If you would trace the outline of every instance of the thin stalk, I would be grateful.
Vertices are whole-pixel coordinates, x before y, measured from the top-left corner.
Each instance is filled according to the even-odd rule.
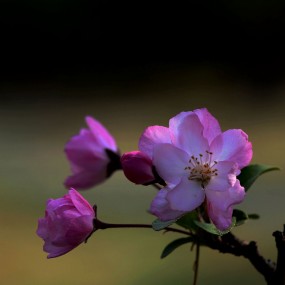
[[[116,228],[151,228],[152,230],[152,225],[146,224],[118,224],[108,223],[102,222],[97,219],[95,220],[94,221],[94,226],[95,230],[101,229]],[[170,227],[167,227],[163,229],[168,232],[174,232],[188,235],[192,235],[187,231],[186,231]]]
[[[198,275],[199,263],[200,247],[199,241],[197,241],[196,244],[196,251],[194,265],[194,272],[193,285],[197,285]]]

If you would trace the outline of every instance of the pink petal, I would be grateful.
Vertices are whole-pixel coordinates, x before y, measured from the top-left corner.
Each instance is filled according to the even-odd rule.
[[[180,113],[174,117],[170,119],[169,124],[169,126],[170,132],[175,136],[173,137],[177,137],[177,131],[181,123],[187,116],[191,114],[195,114],[198,116],[199,120],[203,127],[203,136],[207,139],[209,143],[218,135],[221,133],[221,129],[219,124],[217,120],[210,114],[206,108],[200,108],[202,109],[197,109],[193,111],[183,112]]]
[[[74,247],[69,245],[60,247],[56,246],[55,247],[52,243],[46,242],[43,248],[45,252],[49,253],[47,257],[48,258],[52,258],[60,256],[65,254],[72,250]]]
[[[46,205],[46,211],[49,212],[54,212],[57,208],[66,206],[69,207],[73,207],[73,204],[71,200],[66,194],[65,196],[57,199],[48,199]],[[69,198],[66,198],[67,197]]]
[[[209,149],[209,145],[207,139],[203,135],[203,126],[200,121],[197,115],[192,113],[187,116],[178,124],[176,129],[171,129],[171,138],[174,145],[182,149],[187,152],[190,156],[194,155],[195,156],[199,156],[199,154],[202,154]]]
[[[122,155],[121,160],[122,167],[125,175],[128,179],[134,183],[139,184],[144,184],[149,183],[155,180],[152,169],[153,165],[151,160],[147,155],[142,152],[138,151],[134,151],[132,152],[126,153]]]
[[[206,187],[210,190],[217,191],[226,191],[228,188],[233,187],[236,182],[236,177],[239,173],[240,172],[237,167],[238,166],[236,163],[228,161],[222,161],[217,163],[218,164],[213,167],[213,169],[217,169],[217,176],[213,176],[210,180],[209,183]]]
[[[167,182],[171,183],[176,184],[180,181],[182,176],[188,172],[184,169],[189,163],[189,156],[187,153],[171,144],[159,144],[154,148],[153,157],[153,163],[159,176]]]
[[[211,143],[213,139],[217,136],[221,134],[221,129],[219,124],[216,118],[213,117],[206,108],[201,108],[203,109],[197,109],[193,111],[196,115],[198,115],[200,121],[203,126],[203,134],[206,139],[207,137],[208,142]]]
[[[232,222],[232,218],[233,206],[242,202],[245,196],[245,192],[243,187],[240,184],[239,180],[237,180],[234,186],[230,188],[226,191],[212,191],[206,188],[207,206],[209,217],[219,230],[226,230],[231,226]]]
[[[83,171],[72,175],[67,178],[64,183],[67,188],[71,188],[72,187],[77,189],[81,189],[83,190],[94,186],[106,180],[107,174],[106,172],[107,168],[105,167],[98,167],[97,171]]]
[[[86,122],[95,138],[103,147],[114,151],[115,152],[117,151],[117,147],[116,142],[112,135],[109,132],[101,123],[90,116],[88,116],[85,118]]]
[[[178,130],[180,125],[187,116],[193,114],[192,110],[187,112],[181,112],[169,120],[169,130],[171,134],[171,137],[175,137],[174,138],[178,136]]]
[[[205,196],[204,190],[202,189],[201,184],[195,181],[190,181],[187,177],[183,177],[183,178],[179,184],[168,193],[167,197],[166,197],[169,202],[172,209],[180,211],[189,212],[195,209],[201,205],[203,203]]]
[[[92,232],[93,228],[93,218],[89,215],[85,216],[81,216],[75,219],[73,219],[70,227],[67,231],[65,235],[65,242],[75,247],[84,241],[88,235]]]
[[[156,216],[162,221],[174,220],[178,218],[184,214],[186,212],[174,210],[171,208],[169,203],[166,197],[170,189],[168,187],[162,188],[164,189],[159,190],[156,196],[153,200],[151,204],[150,211],[152,214]]]
[[[69,190],[69,194],[74,205],[79,212],[83,215],[91,216],[91,218],[92,220],[95,216],[94,210],[93,209],[89,203],[79,192],[72,188]]]
[[[72,137],[69,142],[65,146],[65,152],[67,156],[68,160],[79,166],[90,167],[98,162],[96,161],[104,160],[108,160],[107,154],[102,147],[98,144],[90,131],[86,130],[81,130],[80,134]]]
[[[40,218],[38,221],[38,227],[36,232],[38,236],[42,238],[42,239],[46,239],[48,236],[47,226],[47,222],[45,218]]]
[[[248,135],[241,130],[237,129],[233,129],[225,132],[220,135],[214,139],[209,149],[213,152],[213,160],[222,161],[224,160],[231,161],[238,163],[240,169],[248,165],[252,158],[252,144],[248,140]]]
[[[153,149],[155,145],[163,143],[171,143],[169,132],[169,129],[165,127],[161,126],[151,126],[147,128],[146,128],[139,140],[139,150],[146,154],[149,158],[152,158],[153,154]]]

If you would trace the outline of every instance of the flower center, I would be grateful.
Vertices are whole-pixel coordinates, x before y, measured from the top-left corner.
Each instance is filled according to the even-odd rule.
[[[218,175],[218,171],[215,167],[216,164],[217,166],[217,161],[212,161],[212,157],[213,153],[208,151],[206,151],[206,155],[200,154],[199,153],[199,157],[191,156],[190,160],[189,161],[190,166],[185,167],[185,170],[189,170],[190,173],[188,177],[189,180],[195,180],[199,182],[201,182],[201,186],[204,188],[208,183],[210,181],[211,177],[216,176]]]

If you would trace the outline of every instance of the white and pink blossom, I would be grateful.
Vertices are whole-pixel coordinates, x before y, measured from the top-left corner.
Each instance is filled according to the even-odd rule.
[[[248,141],[248,137],[241,129],[233,129],[222,132],[217,120],[205,108],[187,112],[183,112],[170,119],[169,127],[155,126],[148,127],[141,136],[139,144],[140,151],[144,153],[150,158],[159,176],[167,183],[166,187],[159,191],[151,205],[150,211],[160,219],[164,221],[178,218],[184,214],[197,208],[205,202],[209,217],[219,230],[224,230],[229,228],[232,222],[232,216],[233,206],[242,202],[245,196],[245,191],[236,178],[242,168],[248,165],[252,157],[252,144]]]

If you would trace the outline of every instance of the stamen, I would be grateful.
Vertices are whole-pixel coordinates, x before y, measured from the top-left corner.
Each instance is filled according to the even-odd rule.
[[[200,162],[202,165],[202,160],[203,154],[199,154],[200,158]]]
[[[193,154],[189,160],[189,161],[190,166],[185,167],[185,170],[189,170],[189,175],[188,179],[191,180],[195,180],[199,182],[201,182],[201,186],[204,188],[207,185],[211,178],[218,175],[218,169],[213,167],[219,162],[215,161],[212,162],[212,157],[213,153],[207,150],[204,152],[207,154],[205,158],[201,152],[196,158]]]

